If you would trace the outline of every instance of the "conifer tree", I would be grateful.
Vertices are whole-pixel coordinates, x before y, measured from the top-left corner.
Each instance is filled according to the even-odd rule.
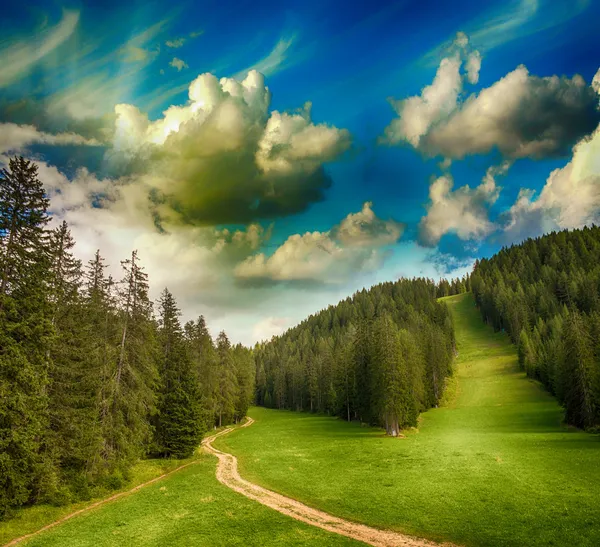
[[[238,388],[234,368],[231,345],[229,340],[225,332],[221,331],[217,339],[218,377],[218,388],[216,400],[217,419],[217,423],[220,428],[224,423],[232,422],[235,412],[235,401],[236,393]]]
[[[160,362],[159,366],[160,382],[157,422],[155,433],[156,443],[159,453],[180,458],[189,456],[199,444],[203,431],[203,425],[200,403],[199,386],[194,372],[192,359],[186,348],[179,320],[180,313],[172,294],[165,288],[161,296],[159,306],[159,326],[158,337],[160,349]]]
[[[106,437],[106,444],[109,458],[114,458],[118,464],[127,465],[142,455],[145,451],[151,435],[149,416],[155,411],[155,384],[157,380],[156,361],[157,362],[155,328],[152,313],[152,304],[148,297],[148,286],[147,277],[139,263],[137,252],[133,251],[130,259],[121,262],[124,276],[121,282],[119,317],[120,339],[117,359],[109,371],[108,409]]]
[[[50,424],[54,457],[63,472],[68,474],[91,475],[90,463],[101,448],[101,436],[96,426],[98,417],[96,396],[100,385],[99,370],[91,359],[92,339],[89,324],[90,317],[83,296],[80,292],[82,284],[82,271],[81,262],[75,258],[71,252],[75,244],[65,221],[51,233],[49,240],[50,266],[50,312],[55,335],[49,351],[50,365],[49,402]]]
[[[56,476],[49,452],[46,432],[48,423],[48,352],[52,331],[51,323],[48,319],[48,257],[45,238],[45,226],[49,220],[46,211],[48,203],[42,184],[37,175],[37,165],[21,157],[10,159],[8,168],[0,170],[0,518],[12,506],[39,499],[56,487]]]

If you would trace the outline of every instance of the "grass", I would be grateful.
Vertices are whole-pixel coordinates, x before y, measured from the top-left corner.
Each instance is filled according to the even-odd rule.
[[[192,458],[184,460],[172,459],[168,460],[154,459],[143,460],[139,462],[131,469],[130,478],[121,489],[115,490],[99,489],[91,500],[59,506],[43,504],[17,509],[12,517],[5,521],[0,521],[0,545],[3,545],[13,539],[33,532],[67,515],[92,504],[97,501],[123,491],[126,491],[189,462]]]
[[[240,495],[217,482],[215,477],[216,457],[202,454],[195,464],[131,495],[74,518],[23,543],[26,547],[151,546],[272,546],[348,547],[362,544],[293,520]]]
[[[256,408],[249,413],[257,423],[218,440],[214,445],[238,455],[241,474],[248,479],[330,513],[370,525],[471,546],[600,546],[600,438],[562,425],[562,409],[538,383],[528,380],[518,368],[515,349],[503,333],[495,333],[481,321],[470,294],[447,299],[455,319],[459,354],[456,361],[456,373],[444,407],[423,413],[418,432],[410,431],[405,439],[386,438],[381,430],[326,417]]]

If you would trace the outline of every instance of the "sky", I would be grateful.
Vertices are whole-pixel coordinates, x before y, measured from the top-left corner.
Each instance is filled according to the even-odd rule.
[[[204,315],[214,336],[223,328],[234,342],[251,344],[280,333],[315,312],[373,284],[410,276],[457,277],[471,270],[475,259],[490,256],[504,246],[552,231],[597,223],[600,216],[600,33],[600,2],[593,0],[552,0],[351,2],[326,0],[300,2],[147,2],[3,1],[0,31],[0,167],[16,154],[34,160],[48,193],[53,225],[66,220],[77,243],[75,253],[85,264],[99,248],[115,278],[121,277],[120,264],[135,248],[149,276],[153,299],[166,287],[177,297],[184,321]]]

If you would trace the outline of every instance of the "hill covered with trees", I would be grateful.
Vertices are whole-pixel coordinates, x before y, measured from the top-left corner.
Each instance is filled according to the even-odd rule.
[[[386,427],[388,434],[397,435],[401,428],[415,425],[420,412],[437,405],[442,395],[446,378],[452,373],[451,363],[454,350],[454,333],[451,317],[446,305],[437,301],[437,297],[467,290],[468,280],[444,281],[440,286],[427,279],[403,279],[395,282],[384,283],[356,293],[351,297],[310,317],[297,326],[254,349],[257,368],[257,402],[261,405],[282,409],[304,410],[334,414],[349,421],[354,419]]]
[[[106,274],[106,265],[99,251],[85,266],[71,254],[75,243],[66,224],[49,229],[48,201],[34,163],[16,157],[0,173],[0,519],[13,507],[43,501],[57,503],[90,498],[96,485],[119,486],[133,462],[147,455],[185,457],[193,453],[206,429],[243,418],[254,395],[254,363],[250,350],[240,346],[232,347],[224,331],[214,344],[202,316],[182,326],[174,296],[165,288],[156,311],[148,295],[148,280],[135,250],[122,264],[122,277],[116,280]]]
[[[471,277],[472,289],[484,320],[493,325],[495,329],[507,331],[514,343],[518,345],[520,365],[530,377],[540,380],[558,399],[565,409],[565,418],[568,423],[582,428],[594,428],[600,426],[600,227],[592,226],[580,230],[555,232],[502,250],[492,258],[478,262]]]

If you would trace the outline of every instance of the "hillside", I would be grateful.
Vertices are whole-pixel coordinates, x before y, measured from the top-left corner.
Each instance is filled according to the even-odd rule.
[[[349,421],[353,419],[375,425],[385,426],[390,435],[397,435],[400,428],[415,425],[420,412],[439,403],[446,379],[451,372],[451,362],[454,349],[454,336],[452,322],[446,306],[437,302],[437,296],[448,293],[449,283],[437,285],[432,280],[417,278],[379,284],[356,294],[312,316],[280,336],[256,348],[254,353],[257,366],[257,404],[280,409],[307,410],[337,415]]]
[[[600,228],[594,226],[577,230],[552,233],[503,250],[489,259],[477,263],[471,278],[472,288],[483,318],[497,330],[505,330],[519,347],[519,360],[521,367],[530,377],[540,380],[565,408],[565,417],[568,423],[584,428],[593,428],[600,425]]]
[[[472,546],[573,545],[596,545],[600,543],[600,508],[597,503],[600,496],[600,444],[597,437],[562,425],[562,409],[537,381],[528,380],[519,368],[516,349],[504,333],[496,333],[482,322],[471,295],[460,295],[446,300],[454,317],[458,351],[456,363],[454,394],[443,408],[431,409],[422,415],[418,431],[407,432],[407,438],[399,440],[384,436],[381,430],[322,416],[255,408],[249,414],[257,421],[252,427],[219,440],[217,446],[238,456],[242,477],[332,514],[378,527]]]

